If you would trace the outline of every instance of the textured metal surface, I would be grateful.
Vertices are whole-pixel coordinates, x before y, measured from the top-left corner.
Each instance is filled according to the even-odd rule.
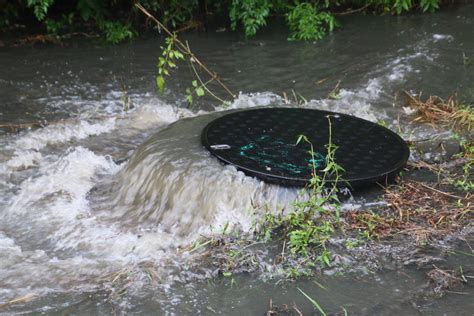
[[[353,186],[388,180],[400,171],[407,161],[409,154],[408,146],[398,135],[383,127],[368,121],[347,115],[319,110],[288,108],[262,108],[236,112],[225,115],[209,123],[204,129],[202,135],[202,143],[210,152],[223,162],[233,165],[248,175],[257,177],[265,181],[286,185],[305,186],[312,175],[310,147],[306,142],[296,145],[297,135],[305,135],[312,143],[316,154],[314,162],[321,171],[325,166],[326,145],[329,139],[329,118],[332,126],[332,143],[338,146],[334,160],[345,169],[342,178]]]

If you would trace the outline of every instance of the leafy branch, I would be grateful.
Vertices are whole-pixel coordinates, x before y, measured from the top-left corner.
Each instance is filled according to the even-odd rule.
[[[154,22],[155,22],[159,30],[163,30],[168,36],[166,39],[166,46],[162,48],[162,54],[159,58],[158,63],[158,74],[156,78],[156,84],[161,93],[163,93],[167,76],[169,76],[172,69],[176,68],[176,61],[188,59],[196,79],[192,83],[192,88],[187,88],[187,101],[191,104],[193,100],[193,94],[199,97],[204,95],[206,91],[213,97],[222,102],[226,101],[211,92],[207,87],[208,84],[215,81],[233,100],[235,95],[221,80],[217,74],[200,61],[190,49],[188,43],[184,43],[162,23],[145,9],[140,3],[136,3],[135,6]],[[204,82],[199,75],[194,63],[198,65],[200,69],[207,73],[210,77],[209,81]]]
[[[164,92],[165,80],[165,76],[168,76],[170,74],[170,70],[177,67],[175,61],[178,60],[183,60],[184,56],[179,50],[175,50],[174,47],[176,35],[174,33],[172,36],[165,39],[166,47],[160,46],[162,50],[162,56],[159,57],[158,62],[158,74],[156,78],[156,84],[162,94]]]

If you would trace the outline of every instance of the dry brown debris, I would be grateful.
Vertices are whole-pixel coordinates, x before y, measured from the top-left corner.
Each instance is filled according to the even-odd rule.
[[[414,228],[439,232],[456,230],[462,228],[464,223],[469,223],[473,218],[473,196],[470,192],[463,196],[459,196],[451,194],[429,186],[421,182],[407,181],[401,185],[386,188],[385,199],[388,203],[391,210],[398,215],[398,221],[401,223],[411,224]]]
[[[434,269],[430,270],[427,275],[434,288],[433,289],[434,293],[441,296],[445,292],[460,286],[461,284],[466,282],[462,278],[457,276],[458,273],[456,271],[448,270],[443,270],[433,264]],[[468,294],[466,293],[454,292],[460,294]]]
[[[58,38],[58,37],[53,35],[49,35],[37,34],[38,35],[33,35],[25,37],[26,38],[21,39],[17,42],[17,46],[27,45],[44,44],[61,44],[61,42]]]
[[[432,164],[422,160],[419,160],[415,161],[408,161],[407,163],[407,167],[414,170],[424,169],[436,173],[445,173],[446,171],[443,167],[443,165],[437,164]]]
[[[0,303],[0,309],[3,308],[9,307],[9,306],[17,304],[23,304],[28,302],[32,300],[38,296],[35,294],[27,294],[27,295],[13,299],[9,301],[4,303]]]
[[[378,238],[388,236],[396,232],[400,229],[398,222],[392,218],[385,217],[372,212],[362,211],[353,211],[345,213],[345,219],[347,224],[350,231],[367,232],[367,235],[364,237],[371,238],[376,237]]]
[[[472,128],[474,125],[474,113],[472,109],[459,103],[454,96],[450,96],[447,100],[445,100],[437,96],[430,96],[424,100],[422,98],[422,93],[415,96],[405,91],[407,98],[408,106],[416,110],[418,116],[412,121],[418,121],[427,122],[431,124],[448,126],[453,129],[462,130],[469,132],[471,132]]]
[[[462,229],[465,225],[473,222],[474,216],[473,204],[474,196],[471,192],[463,196],[459,196],[439,190],[420,182],[407,181],[397,186],[391,186],[387,188],[384,197],[388,204],[388,208],[377,212],[363,211],[345,212],[345,219],[349,231],[355,231],[362,232],[365,238],[382,238],[399,234],[408,234],[414,236],[419,241],[425,241],[436,236],[442,236],[448,233]]]

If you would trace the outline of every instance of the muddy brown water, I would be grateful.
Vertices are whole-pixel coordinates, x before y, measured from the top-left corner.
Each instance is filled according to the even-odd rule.
[[[474,101],[474,66],[464,62],[463,56],[474,61],[474,5],[465,5],[433,14],[392,17],[353,16],[344,19],[342,28],[317,43],[288,42],[285,27],[277,23],[253,39],[247,40],[232,32],[192,34],[185,35],[196,54],[219,74],[239,96],[226,108],[209,98],[199,99],[192,109],[187,109],[184,92],[192,77],[185,64],[170,80],[164,95],[159,95],[154,86],[155,65],[161,41],[157,36],[111,47],[77,40],[66,47],[9,47],[0,49],[0,124],[40,121],[49,122],[47,127],[0,133],[0,304],[22,297],[31,297],[0,308],[0,314],[22,313],[60,315],[115,314],[176,315],[264,315],[269,308],[270,300],[279,307],[296,304],[304,315],[318,315],[298,289],[308,293],[330,314],[343,314],[343,306],[350,315],[474,315],[472,278],[468,283],[438,296],[426,273],[435,265],[448,269],[462,269],[467,276],[474,274],[472,254],[473,234],[467,234],[465,242],[456,238],[420,249],[407,247],[407,258],[390,255],[403,253],[403,245],[387,245],[376,258],[360,254],[364,259],[351,262],[345,271],[329,271],[318,277],[283,283],[277,274],[236,273],[232,285],[229,278],[213,276],[215,272],[194,258],[180,254],[175,248],[187,245],[203,234],[216,234],[225,226],[249,230],[256,216],[251,209],[251,202],[267,203],[273,209],[290,204],[297,194],[294,189],[265,184],[221,164],[204,151],[199,142],[201,128],[225,109],[284,105],[283,91],[296,107],[292,90],[309,100],[305,107],[343,112],[374,121],[384,120],[389,127],[411,140],[435,137],[448,140],[450,133],[418,124],[408,124],[410,118],[394,95],[404,89],[446,96],[455,93],[463,100]],[[348,209],[372,201],[378,196],[372,191],[359,194],[345,202]],[[443,154],[433,148],[418,156],[429,161],[440,159]],[[340,80],[340,98],[332,100],[326,97]],[[123,110],[124,90],[134,106],[128,113]]]

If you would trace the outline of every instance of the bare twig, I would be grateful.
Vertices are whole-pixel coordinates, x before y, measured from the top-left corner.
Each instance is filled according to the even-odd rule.
[[[299,316],[303,316],[302,312],[299,310],[295,302],[293,302],[293,304],[292,308],[297,312]]]
[[[461,197],[447,193],[448,192],[441,191],[427,185],[420,182],[417,183],[427,189],[434,191],[438,193],[452,198],[459,199],[463,199],[463,197]]]
[[[286,240],[285,239],[283,243],[281,255],[282,259],[285,257]]]
[[[333,99],[337,98],[340,89],[339,88],[341,81],[342,80],[339,80],[334,88],[328,93],[327,98],[329,99]]]
[[[462,292],[452,291],[446,290],[447,293],[449,293],[463,295],[468,295],[471,293],[467,292]]]
[[[202,80],[197,71],[197,70],[193,64],[194,61],[193,60],[189,60],[189,62],[196,78],[197,78],[200,83],[202,88],[208,92],[211,96],[223,103],[227,102],[226,101],[216,95],[211,91],[206,86],[217,78],[213,77],[204,83],[203,80]]]
[[[438,267],[434,264],[432,264],[433,267],[442,274],[447,277],[455,280],[462,281],[462,279],[455,276],[454,276],[446,271]]]
[[[36,297],[36,294],[29,294],[24,296],[16,298],[5,303],[1,303],[0,306],[0,308],[2,308],[15,304],[28,302],[29,301]]]
[[[369,7],[371,3],[369,1],[369,3],[360,8],[346,11],[338,13],[333,13],[333,15],[338,16],[343,16],[355,13],[362,11],[363,11]]]

